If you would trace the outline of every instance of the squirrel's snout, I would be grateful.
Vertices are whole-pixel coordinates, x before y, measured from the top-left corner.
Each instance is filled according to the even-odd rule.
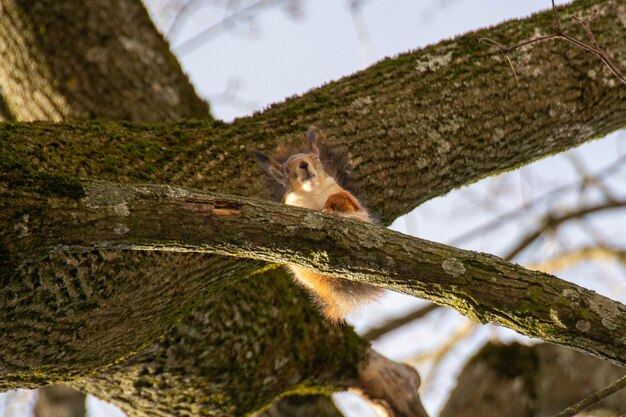
[[[308,165],[309,165],[308,162],[304,161],[303,161],[299,164],[299,168],[303,169],[307,169]]]

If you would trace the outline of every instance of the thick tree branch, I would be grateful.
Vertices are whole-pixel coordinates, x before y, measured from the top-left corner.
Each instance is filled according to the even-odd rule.
[[[527,335],[578,349],[622,365],[626,363],[626,307],[619,303],[544,273],[530,271],[490,255],[466,251],[406,236],[374,225],[340,219],[324,214],[265,201],[224,195],[207,194],[177,187],[153,185],[125,185],[102,182],[84,182],[85,197],[80,200],[40,197],[7,191],[3,193],[2,219],[18,219],[14,226],[1,234],[5,262],[16,272],[3,293],[4,315],[14,315],[20,305],[29,301],[18,294],[25,290],[32,296],[33,288],[20,289],[15,283],[28,278],[22,271],[33,271],[29,261],[42,259],[60,251],[70,253],[73,247],[90,250],[198,252],[271,262],[294,263],[329,274],[371,283],[447,305],[476,320],[506,326]],[[8,363],[17,364],[25,359],[33,360],[22,350],[34,342],[32,332],[17,332],[1,357]],[[192,276],[180,276],[175,284],[176,288],[190,288],[194,291],[213,292],[224,284],[221,280],[198,281]],[[121,355],[144,334],[124,336],[125,343],[120,346],[118,338],[98,339],[99,350]],[[72,344],[70,351],[102,359],[90,340],[88,326]],[[126,285],[127,296],[131,299],[146,297],[175,283],[147,281],[139,290]],[[90,317],[95,326],[98,322],[96,315],[109,315],[111,310],[100,305],[97,309],[87,303],[68,302],[68,307]],[[143,312],[145,319],[163,321],[162,311]],[[77,358],[70,352],[63,361],[70,369]],[[110,333],[123,332],[123,321],[111,329]],[[29,318],[30,329],[42,325]],[[63,270],[56,270],[57,276],[63,276]],[[35,288],[35,293],[48,290]],[[19,323],[14,316],[13,327]]]
[[[329,396],[319,395],[293,395],[278,399],[267,408],[259,412],[252,415],[252,417],[309,417],[313,416],[320,417],[345,417],[335,405]]]
[[[376,409],[382,412],[378,415],[397,417],[428,417],[418,395],[418,389],[421,383],[420,377],[415,369],[408,365],[393,362],[370,349],[360,372],[359,384],[352,390],[366,396]]]
[[[305,347],[285,337],[281,341],[308,354],[293,364],[287,353],[275,347],[268,347],[268,363],[258,362],[244,372],[220,373],[219,378],[231,381],[214,394],[222,400],[202,398],[195,392],[185,397],[177,396],[178,403],[168,402],[162,389],[154,403],[143,402],[128,410],[133,398],[122,396],[108,397],[132,414],[168,405],[178,417],[183,411],[182,402],[194,410],[201,402],[211,409],[219,404],[227,409],[235,404],[246,412],[302,382],[290,375],[274,379],[272,384],[265,383],[265,376],[249,383],[257,397],[249,393],[245,399],[231,397],[243,373],[250,379],[252,374],[275,369],[271,363],[290,364],[302,380],[309,379],[325,389],[334,389],[357,367],[361,347],[350,328],[334,329],[323,326],[324,320],[309,309],[295,308],[294,304],[309,304],[303,292],[273,292],[277,278],[287,279],[287,272],[274,270],[272,283],[261,280],[261,287],[239,292],[221,311],[217,308],[224,302],[225,290],[220,291],[222,297],[191,312],[191,307],[206,296],[193,292],[193,285],[181,292],[171,286],[153,294],[153,300],[141,305],[124,295],[128,284],[140,286],[142,277],[173,283],[178,274],[193,276],[198,281],[217,279],[243,279],[254,265],[215,257],[165,253],[62,253],[47,259],[45,269],[55,262],[66,274],[68,263],[83,272],[61,282],[32,270],[26,282],[44,286],[58,297],[69,296],[68,304],[91,304],[91,309],[107,302],[111,314],[98,323],[86,324],[90,317],[67,313],[59,299],[51,305],[39,304],[35,297],[25,308],[30,318],[46,316],[48,324],[45,329],[32,327],[34,320],[14,324],[22,333],[35,332],[48,334],[50,343],[30,344],[32,367],[49,360],[57,362],[56,371],[42,370],[35,385],[72,377],[73,372],[65,372],[63,356],[70,344],[64,343],[89,328],[109,341],[119,336],[123,324],[113,324],[117,318],[131,326],[142,326],[128,342],[128,354],[159,336],[178,319],[190,313],[195,317],[209,315],[211,323],[195,322],[195,329],[186,328],[185,334],[206,332],[204,344],[218,331],[223,339],[219,342],[230,354],[239,354],[246,347],[234,332],[229,333],[214,323],[224,323],[244,309],[257,311],[238,330],[244,337],[253,334],[259,344],[274,340],[288,320],[292,329],[303,327],[298,334],[306,334],[309,345]],[[0,8],[5,19],[0,21],[0,45],[4,64],[0,70],[0,81],[10,90],[12,107],[18,120],[43,119],[57,120],[69,118],[124,119],[138,122],[193,118],[209,119],[206,103],[199,99],[160,35],[154,28],[140,1],[124,0],[112,4],[95,1],[39,1],[35,3],[1,0]],[[179,372],[184,368],[187,377],[199,373],[206,377],[202,370],[185,368],[183,360],[169,359],[166,367],[161,364],[158,378],[180,393],[185,387]],[[97,350],[83,357],[88,368],[115,361],[108,351]],[[15,386],[30,386],[21,376],[37,370],[9,366]],[[189,353],[192,349],[177,336],[159,341],[164,345]],[[111,390],[112,395],[119,392],[118,386],[134,381],[132,373],[117,371],[124,376]],[[330,345],[344,357],[317,356],[309,352],[324,351]],[[20,164],[14,158],[1,151],[0,166]],[[259,294],[273,294],[275,299],[287,297],[281,309]],[[34,176],[53,188],[60,183],[40,172]],[[205,393],[214,388],[214,379],[195,387]],[[110,155],[105,170],[111,173],[119,161]],[[141,322],[146,311],[159,317],[155,323]],[[199,357],[220,355],[210,345]],[[99,397],[107,397],[103,389],[91,391]],[[66,191],[72,181],[61,180]],[[317,366],[309,370],[307,361],[315,362]],[[2,330],[12,331],[12,326],[8,323]],[[7,109],[4,119],[13,120]],[[81,164],[89,166],[89,156]],[[99,337],[92,333],[89,337],[95,341]],[[94,276],[110,279],[92,280]],[[126,343],[119,338],[119,348]]]
[[[217,290],[208,291],[202,302],[162,338],[131,357],[108,368],[71,382],[74,386],[120,406],[129,416],[190,417],[199,415],[218,416],[243,416],[267,406],[277,396],[293,394],[329,394],[336,390],[345,389],[358,383],[358,368],[366,361],[368,345],[349,328],[332,325],[316,314],[314,305],[307,301],[302,289],[294,284],[282,270],[273,268],[230,286],[216,284]],[[147,275],[138,285],[147,288],[160,286],[159,282]],[[141,319],[144,326],[153,326],[152,320],[165,320],[161,317],[144,315]],[[185,285],[185,279],[171,279],[173,285]],[[111,326],[107,331],[117,331],[118,325],[110,318]],[[144,297],[136,289],[132,296]],[[91,320],[99,320],[98,310]],[[189,299],[181,299],[179,303],[187,303]],[[132,301],[140,305],[142,299]]]
[[[234,193],[269,198],[265,178],[250,156],[237,157],[251,147],[272,151],[279,143],[297,147],[303,143],[302,136],[309,126],[315,125],[328,136],[324,144],[343,147],[349,155],[350,181],[385,225],[430,198],[444,194],[454,188],[564,150],[623,127],[626,120],[626,89],[616,83],[611,73],[605,75],[595,57],[562,43],[543,43],[530,46],[519,54],[518,72],[528,74],[528,83],[517,89],[498,52],[488,51],[475,40],[478,33],[495,38],[511,38],[550,24],[553,16],[548,11],[524,20],[512,21],[381,62],[363,71],[273,106],[263,112],[228,125],[220,123],[193,123],[165,126],[73,125],[17,127],[12,125],[0,130],[0,137],[6,137],[5,150],[31,170],[46,170],[55,174],[76,175],[113,180],[140,180],[189,186],[210,191]],[[621,20],[625,12],[616,1],[589,1],[577,1],[563,10],[564,14],[601,10],[593,24],[596,35],[617,63],[626,59],[622,41],[626,36]],[[32,149],[51,149],[44,161]],[[84,163],[87,151],[91,155],[89,164]],[[572,31],[581,30],[575,22]]]
[[[197,96],[162,37],[153,26],[141,2],[55,1],[39,1],[32,3],[9,0],[1,0],[0,5],[0,46],[3,63],[0,67],[0,85],[5,87],[14,118],[4,100],[0,95],[0,121],[17,119],[21,121],[34,119],[56,121],[74,118],[93,119],[125,119],[139,122],[172,120],[190,117],[209,118],[208,105]],[[62,385],[52,385],[39,391],[34,409],[36,416],[85,416],[85,395]]]

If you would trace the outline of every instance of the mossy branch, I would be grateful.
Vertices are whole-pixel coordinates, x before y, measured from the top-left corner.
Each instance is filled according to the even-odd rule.
[[[25,169],[14,174],[44,170],[51,175],[79,176],[117,181],[168,183],[212,191],[269,198],[265,177],[247,150],[255,147],[269,154],[280,145],[295,149],[304,144],[304,132],[312,125],[327,137],[319,143],[343,149],[347,155],[351,187],[385,225],[424,202],[482,178],[509,170],[605,135],[626,125],[626,89],[595,57],[564,42],[535,43],[512,55],[521,83],[518,87],[499,50],[479,43],[476,38],[487,37],[509,44],[527,38],[535,32],[548,31],[554,20],[551,10],[518,20],[514,20],[381,61],[364,70],[269,107],[262,112],[227,124],[213,121],[157,125],[138,125],[127,123],[8,124],[0,126],[0,173],[4,172],[3,158]],[[585,36],[583,29],[568,17],[599,12],[594,20],[594,35],[616,64],[626,63],[624,8],[619,1],[580,0],[559,9],[568,33]]]
[[[1,293],[4,317],[14,314],[16,296],[21,304],[29,302],[18,295],[37,289],[35,276],[25,280],[21,273],[56,251],[70,253],[74,250],[194,252],[278,263],[295,263],[324,273],[369,283],[427,299],[451,307],[476,320],[506,326],[529,336],[575,348],[622,365],[626,363],[626,306],[548,274],[527,270],[491,255],[467,251],[411,237],[374,225],[338,218],[325,214],[266,201],[219,194],[212,194],[166,185],[128,185],[104,182],[84,181],[85,196],[81,199],[51,197],[9,190],[2,190],[2,199],[7,202],[0,213],[4,224],[15,218],[14,225],[0,233],[4,259],[2,280],[11,279],[10,291]],[[199,284],[193,277],[180,276],[176,288],[193,287],[195,292],[215,292],[225,284],[219,280],[207,280]],[[173,283],[147,280],[142,286],[125,288],[127,298],[136,299],[158,292]],[[81,304],[80,314],[86,314],[97,324],[97,316],[111,313],[101,306],[97,310]],[[53,272],[57,278],[71,280],[70,269],[60,267]],[[73,349],[77,351],[91,342],[85,337],[76,340]],[[141,322],[128,321],[126,331],[131,333],[142,326]],[[244,262],[238,268],[251,270],[260,267]],[[106,349],[107,340],[99,340],[99,347]],[[65,308],[77,308],[69,300]],[[84,275],[85,282],[96,278]],[[47,326],[60,325],[61,320]],[[192,296],[187,303],[195,302]]]

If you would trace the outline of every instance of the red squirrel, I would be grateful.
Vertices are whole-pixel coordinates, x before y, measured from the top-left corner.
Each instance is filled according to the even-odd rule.
[[[372,222],[368,212],[355,196],[339,185],[333,177],[327,173],[320,160],[320,153],[317,143],[315,128],[308,130],[309,152],[292,154],[283,163],[256,150],[252,151],[254,155],[266,172],[280,184],[284,190],[282,202],[286,204],[329,213],[339,216],[367,222]],[[347,314],[360,304],[376,299],[382,295],[382,289],[366,284],[325,275],[297,265],[287,264],[298,283],[311,291],[326,317],[332,322],[341,322]]]

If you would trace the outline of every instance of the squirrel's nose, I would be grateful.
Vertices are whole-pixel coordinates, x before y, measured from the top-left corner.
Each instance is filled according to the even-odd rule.
[[[300,168],[302,169],[306,169],[308,166],[308,162],[304,161],[302,161],[299,165]]]

